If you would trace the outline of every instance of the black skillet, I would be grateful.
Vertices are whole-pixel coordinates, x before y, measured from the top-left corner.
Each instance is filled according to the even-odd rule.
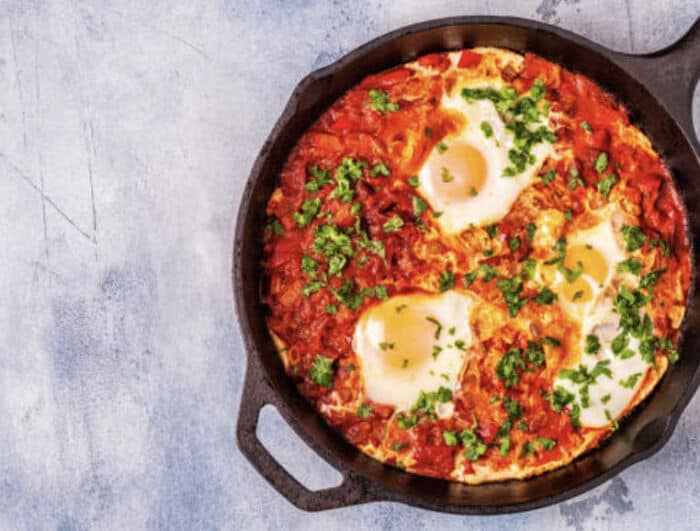
[[[520,52],[529,51],[592,78],[626,105],[633,121],[646,132],[669,166],[687,210],[689,236],[694,250],[700,242],[700,147],[693,131],[691,109],[693,90],[700,73],[700,19],[684,37],[669,48],[642,57],[615,52],[562,29],[523,19],[492,17],[454,17],[416,24],[388,33],[355,50],[333,64],[307,75],[298,85],[257,158],[245,187],[238,215],[233,255],[233,285],[240,327],[249,358],[237,428],[238,447],[258,471],[287,499],[304,510],[321,510],[374,501],[395,501],[439,511],[468,514],[490,514],[528,510],[558,502],[592,489],[634,463],[652,455],[667,442],[681,414],[700,383],[700,295],[695,274],[690,288],[688,313],[684,323],[680,361],[670,368],[650,398],[631,415],[609,442],[560,469],[529,480],[471,486],[406,473],[369,458],[328,427],[285,374],[265,325],[265,310],[259,298],[261,239],[265,218],[265,207],[286,157],[302,133],[337,98],[367,75],[414,59],[425,53],[481,46],[496,46]],[[298,435],[344,476],[341,486],[310,492],[277,463],[256,438],[258,415],[264,404],[273,404]],[[693,253],[693,270],[698,269],[697,258]]]

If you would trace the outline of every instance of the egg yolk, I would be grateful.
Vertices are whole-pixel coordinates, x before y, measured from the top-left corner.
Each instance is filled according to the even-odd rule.
[[[431,359],[434,337],[431,328],[437,326],[429,320],[430,316],[423,312],[412,310],[411,305],[399,304],[395,305],[387,304],[378,307],[373,310],[372,320],[378,323],[382,323],[384,335],[384,341],[378,345],[380,350],[383,364],[388,370],[395,370],[416,369]]]
[[[487,176],[487,164],[482,152],[470,144],[459,143],[450,145],[444,153],[435,153],[431,158],[429,165],[430,175],[437,193],[455,200],[461,200],[476,196],[484,186]]]
[[[593,297],[593,290],[589,282],[594,282],[598,284],[604,283],[608,274],[608,265],[606,260],[600,252],[591,246],[585,245],[575,245],[568,248],[564,261],[564,266],[569,269],[574,270],[581,264],[584,272],[571,283],[565,282],[562,289],[562,296],[567,300],[580,303],[590,301]]]

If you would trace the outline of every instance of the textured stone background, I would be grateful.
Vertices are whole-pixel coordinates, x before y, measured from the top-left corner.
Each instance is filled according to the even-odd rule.
[[[309,71],[331,61],[370,38],[407,23],[453,14],[507,14],[539,19],[571,29],[615,49],[640,52],[655,50],[676,40],[700,13],[700,0],[616,1],[601,0],[359,1],[280,0],[199,2],[133,1],[0,1],[0,528],[5,529],[239,529],[499,529],[515,526],[522,529],[697,529],[700,463],[697,448],[700,427],[698,398],[690,405],[670,443],[657,455],[591,493],[561,505],[521,515],[480,519],[441,515],[394,504],[377,504],[316,514],[301,513],[273,491],[238,454],[233,435],[245,360],[234,320],[229,281],[231,240],[236,206],[251,162],[297,81]],[[273,410],[264,410],[260,437],[311,486],[327,486],[338,478],[294,437]]]

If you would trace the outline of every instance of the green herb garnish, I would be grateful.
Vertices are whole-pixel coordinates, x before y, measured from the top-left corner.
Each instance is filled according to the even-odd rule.
[[[383,114],[390,112],[397,112],[400,108],[399,103],[390,102],[388,93],[374,89],[370,89],[369,94],[371,102],[371,108]]]
[[[319,354],[315,358],[309,373],[309,378],[317,384],[324,387],[331,388],[333,384],[333,377],[334,373],[333,368],[333,359],[325,357]]]

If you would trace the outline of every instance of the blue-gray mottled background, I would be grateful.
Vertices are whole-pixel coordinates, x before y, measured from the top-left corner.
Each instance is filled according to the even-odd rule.
[[[232,0],[218,2],[1,0],[0,17],[0,529],[442,529],[594,529],[690,529],[698,527],[700,402],[691,403],[671,441],[659,454],[598,489],[569,503],[521,515],[481,518],[441,515],[393,504],[377,504],[316,514],[301,513],[274,492],[251,468],[237,450],[233,435],[245,360],[234,319],[229,281],[231,240],[237,203],[252,161],[296,82],[305,74],[383,32],[411,22],[455,14],[507,14],[537,19],[566,27],[620,51],[651,51],[675,41],[700,13],[700,0],[562,0],[404,1]],[[330,485],[338,478],[305,449],[272,410],[264,410],[259,436],[312,487]]]

